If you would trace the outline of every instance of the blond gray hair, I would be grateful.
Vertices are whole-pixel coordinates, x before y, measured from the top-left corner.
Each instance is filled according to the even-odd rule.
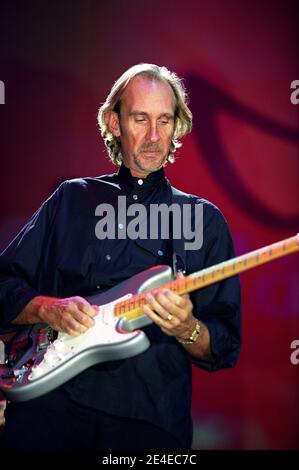
[[[174,133],[169,152],[166,160],[173,163],[175,150],[182,145],[179,140],[184,136],[192,131],[192,114],[187,105],[187,95],[186,90],[182,81],[174,72],[170,72],[166,67],[153,64],[140,63],[126,70],[114,84],[104,103],[100,107],[98,113],[98,121],[99,127],[110,157],[113,163],[120,166],[122,162],[121,145],[119,137],[115,137],[110,131],[107,124],[105,114],[111,111],[120,112],[120,103],[121,97],[125,89],[131,80],[138,75],[142,76],[149,79],[162,81],[168,83],[171,87],[174,93],[176,101],[175,116],[175,124]]]

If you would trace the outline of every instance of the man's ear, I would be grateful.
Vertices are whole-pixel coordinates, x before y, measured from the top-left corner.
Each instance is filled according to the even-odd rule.
[[[116,137],[120,137],[121,134],[119,120],[119,114],[114,111],[110,110],[105,113],[105,117],[106,123],[110,132]]]

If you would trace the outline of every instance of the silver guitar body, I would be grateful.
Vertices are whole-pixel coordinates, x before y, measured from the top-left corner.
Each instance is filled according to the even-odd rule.
[[[3,366],[0,375],[0,390],[9,400],[19,402],[36,398],[53,390],[91,366],[103,362],[128,358],[141,353],[149,348],[150,343],[144,332],[138,329],[151,323],[150,319],[145,315],[130,321],[125,318],[115,318],[114,309],[115,304],[136,294],[144,292],[167,283],[173,279],[171,268],[167,266],[156,266],[134,276],[128,280],[123,282],[106,292],[85,298],[92,304],[100,306],[99,312],[95,318],[95,325],[80,336],[75,337],[59,332],[57,339],[49,343],[45,349],[41,348],[38,340],[34,346],[35,350],[31,358],[31,366],[26,366],[25,361],[29,358],[24,356],[24,361],[18,361],[18,370],[14,370],[10,377],[5,379],[3,373]],[[39,325],[35,325],[35,331],[39,331]],[[10,375],[6,367],[6,376]]]

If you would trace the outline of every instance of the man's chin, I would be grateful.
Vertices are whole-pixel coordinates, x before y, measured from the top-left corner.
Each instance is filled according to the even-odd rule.
[[[151,172],[158,171],[163,165],[166,159],[164,157],[161,161],[161,158],[157,159],[150,157],[151,158],[146,158],[146,161],[138,161],[138,165],[141,170],[147,172]]]

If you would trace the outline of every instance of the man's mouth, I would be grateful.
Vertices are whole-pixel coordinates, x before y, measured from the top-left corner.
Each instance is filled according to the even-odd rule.
[[[143,151],[144,154],[149,155],[155,156],[161,153],[159,152],[161,151],[144,150],[146,151]]]
[[[161,152],[161,150],[159,149],[154,149],[148,148],[150,149],[143,149],[142,148],[141,153],[151,156],[156,156],[160,154]]]

